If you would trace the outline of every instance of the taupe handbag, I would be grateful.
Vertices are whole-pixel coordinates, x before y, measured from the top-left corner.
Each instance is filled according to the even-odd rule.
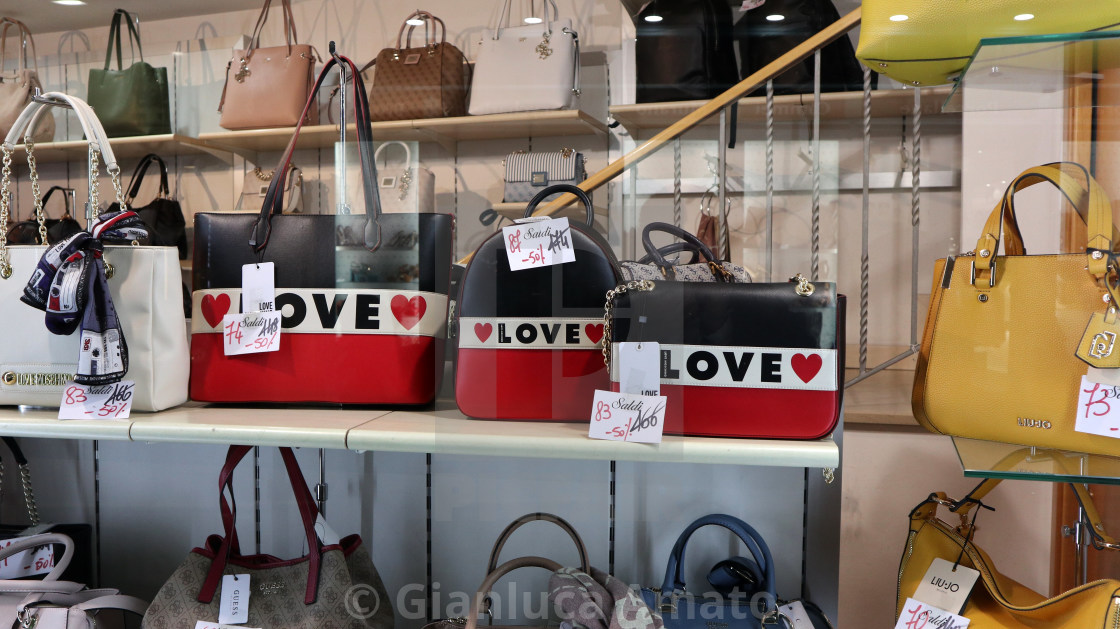
[[[272,0],[265,0],[252,37],[248,50],[236,50],[227,66],[226,80],[218,110],[221,114],[219,125],[224,129],[234,130],[285,127],[293,127],[299,122],[314,81],[314,67],[316,56],[312,46],[299,43],[289,0],[281,0],[282,5],[286,46],[260,48],[260,35],[267,18]]]
[[[2,26],[0,33],[0,137],[6,136],[12,125],[29,102],[36,88],[43,89],[38,75],[37,58],[33,37],[25,24],[12,18],[4,17],[0,19]],[[32,139],[36,142],[47,142],[53,139],[55,132],[55,118],[51,115],[43,115],[31,134]],[[17,67],[11,72],[2,72],[5,65],[8,31],[14,27],[17,50]],[[28,68],[28,49],[34,69]]]
[[[409,15],[408,20],[419,19],[424,20],[425,40],[422,46],[412,47],[412,27],[405,40],[406,21],[399,31],[396,47],[381,50],[375,61],[376,70],[370,95],[371,121],[381,121],[466,116],[466,101],[468,81],[464,55],[458,48],[446,41],[446,29],[442,20],[428,12],[418,10]]]
[[[157,594],[143,620],[143,629],[180,629],[194,627],[198,621],[218,622],[223,576],[248,574],[253,593],[249,598],[246,626],[259,628],[316,629],[331,627],[354,629],[392,629],[394,621],[392,602],[359,535],[350,535],[337,540],[320,541],[315,527],[319,513],[291,448],[279,448],[299,508],[303,531],[309,550],[306,556],[290,561],[267,555],[241,555],[235,527],[236,505],[227,502],[226,493],[233,495],[233,470],[250,450],[250,446],[230,446],[219,480],[220,505],[225,534],[210,536],[202,547],[193,549]]]

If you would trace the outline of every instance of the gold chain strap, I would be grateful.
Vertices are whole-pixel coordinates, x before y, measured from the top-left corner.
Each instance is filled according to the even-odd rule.
[[[12,160],[10,148],[3,145],[0,149],[3,153],[2,165],[2,175],[0,175],[0,279],[9,279],[13,273],[7,249],[7,235],[10,209],[9,194],[11,175],[11,164]]]
[[[614,301],[616,297],[627,292],[636,291],[645,292],[654,290],[655,282],[648,280],[634,280],[618,286],[606,292],[606,301],[604,307],[602,350],[605,365],[610,366],[611,353]]]
[[[35,207],[35,216],[39,226],[40,244],[46,245],[48,241],[45,220],[45,215],[39,182],[39,177],[37,169],[37,162],[34,153],[34,143],[29,134],[25,138],[25,149],[27,156],[27,160],[29,167],[29,174]]]
[[[274,176],[275,170],[270,171],[267,175],[264,172],[260,167],[254,167],[253,173],[257,178],[259,180],[263,182],[269,182]]]

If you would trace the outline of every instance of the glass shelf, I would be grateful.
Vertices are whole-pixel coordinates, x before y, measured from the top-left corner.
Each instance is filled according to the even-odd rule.
[[[993,38],[983,38],[945,103],[943,112],[1049,109],[1068,108],[1072,99],[1068,97],[1072,91],[1102,79],[1120,80],[1120,32],[1086,32],[1082,33]]]
[[[1095,455],[954,437],[953,441],[966,477],[989,478],[1059,482],[1069,482],[1120,485],[1120,458],[1100,455]]]

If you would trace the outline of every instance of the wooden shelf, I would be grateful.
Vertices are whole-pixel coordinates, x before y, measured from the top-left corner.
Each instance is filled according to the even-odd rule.
[[[707,101],[678,101],[673,102],[621,105],[610,106],[610,115],[625,127],[630,134],[636,137],[644,129],[664,129],[703,105]],[[840,92],[821,94],[821,118],[826,120],[847,119],[861,119],[863,114],[863,92]],[[899,117],[910,114],[913,109],[913,90],[872,91],[872,117],[877,118]],[[778,95],[774,99],[774,116],[776,121],[790,121],[811,119],[813,108],[813,94]],[[760,123],[765,121],[765,97],[748,97],[739,100],[738,120],[740,124]],[[941,107],[950,93],[951,87],[925,88],[922,93],[922,115],[941,115]],[[698,126],[719,125],[719,116],[712,116]]]
[[[140,157],[149,153],[156,153],[162,156],[178,154],[202,153],[207,151],[206,144],[197,138],[176,134],[165,134],[150,136],[136,136],[110,139],[110,144],[117,159]],[[34,150],[37,162],[44,163],[70,161],[86,161],[88,154],[88,144],[86,140],[36,143]],[[23,155],[24,149],[22,144],[16,146],[16,155]]]
[[[195,402],[157,413],[135,413],[128,420],[57,420],[57,409],[0,408],[0,434],[24,437],[124,440],[151,442],[234,444],[453,454],[521,457],[807,467],[836,467],[840,451],[833,440],[791,441],[667,436],[661,445],[612,442],[590,439],[586,422],[501,422],[474,420],[464,417],[450,400],[443,400],[430,410],[408,410],[268,407],[210,406]]]
[[[579,110],[555,110],[447,118],[407,120],[372,123],[374,140],[435,141],[452,151],[456,142],[468,140],[499,139],[554,136],[605,135],[608,128],[604,123]],[[241,154],[284,150],[291,139],[293,128],[229,131],[200,134],[199,140],[209,146]],[[339,129],[336,125],[319,125],[304,128],[301,132],[297,148],[322,148],[331,146],[338,141]],[[353,138],[353,125],[349,125],[350,133],[349,137]]]

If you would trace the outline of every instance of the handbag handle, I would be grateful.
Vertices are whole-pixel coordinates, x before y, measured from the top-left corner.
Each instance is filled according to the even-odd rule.
[[[144,60],[138,27],[134,22],[131,14],[123,9],[116,9],[111,26],[104,65],[105,70],[109,69],[115,43],[117,66],[118,71],[123,69],[122,39],[121,26],[122,19],[127,25],[127,30],[130,41],[130,48],[134,41],[141,62]]]
[[[542,568],[551,572],[561,570],[563,566],[552,560],[546,558],[534,556],[526,556],[507,561],[488,573],[485,579],[472,600],[464,629],[478,629],[478,615],[489,610],[488,598],[494,586],[500,578],[517,569],[529,567]]]
[[[354,92],[357,141],[363,176],[363,186],[368,218],[365,229],[366,250],[375,251],[381,246],[381,232],[380,219],[382,212],[379,194],[377,188],[377,177],[373,154],[373,143],[368,98],[360,73],[353,61],[342,55],[332,55],[326,62],[311,90],[298,124],[268,187],[259,218],[255,224],[248,245],[262,257],[271,233],[271,220],[273,216],[281,214],[283,209],[283,186],[299,136],[311,107],[317,103],[317,93],[332,67],[339,63],[345,63],[349,69]]]
[[[686,264],[694,264],[698,262],[700,258],[700,252],[693,244],[686,242],[674,242],[662,247],[657,250],[662,257],[679,253],[687,252],[691,252],[692,256]],[[653,264],[653,256],[648,253],[638,260],[638,264]]]
[[[282,6],[284,25],[284,30],[288,51],[288,56],[291,56],[293,43],[298,43],[298,36],[296,30],[294,18],[290,4],[290,0],[282,0]],[[246,52],[245,57],[250,59],[254,50],[260,47],[259,39],[269,13],[272,0],[265,0],[263,7],[253,32],[249,48]]]
[[[65,210],[63,218],[70,217],[72,212],[71,199],[70,195],[75,192],[73,188],[69,188],[56,185],[50,187],[44,195],[42,199],[42,203],[44,207],[44,215],[46,205],[49,201],[55,191],[59,191],[63,193],[64,205]]]
[[[4,66],[6,59],[6,43],[9,27],[15,27],[18,38],[17,72],[27,69],[27,46],[31,47],[31,58],[36,73],[38,72],[37,61],[37,54],[33,37],[27,26],[21,21],[8,17],[3,17],[0,21],[3,26],[0,36],[0,69]]]
[[[197,600],[206,604],[212,601],[223,574],[224,569],[230,557],[240,555],[235,526],[235,502],[232,508],[226,501],[225,491],[228,487],[231,499],[233,495],[232,477],[234,469],[252,448],[248,446],[230,446],[225,463],[219,476],[220,508],[224,526],[224,533],[221,545],[212,562]],[[319,514],[291,447],[279,448],[300,513],[309,550],[308,567],[309,572],[305,594],[305,604],[315,603],[317,596],[321,562],[321,547],[313,526]]]
[[[672,264],[666,261],[660,250],[653,245],[651,235],[655,231],[665,232],[683,240],[691,248],[698,252],[704,259],[713,275],[715,281],[729,283],[734,282],[734,277],[706,244],[694,235],[677,226],[662,222],[652,222],[644,228],[642,238],[647,254],[661,271],[665,279],[675,280],[675,272]]]
[[[672,596],[674,592],[686,589],[683,574],[683,567],[687,542],[694,532],[702,527],[712,525],[724,527],[729,530],[742,540],[763,572],[763,587],[771,596],[776,596],[774,568],[774,563],[769,549],[765,542],[755,529],[742,520],[726,514],[711,514],[700,518],[689,525],[678,538],[669,556],[665,577],[660,594],[663,601]],[[773,606],[776,599],[770,597],[766,603]]]
[[[399,51],[405,48],[411,48],[411,39],[413,28],[408,28],[408,35],[405,41],[405,46],[402,47],[402,38],[404,37],[406,26],[413,26],[408,24],[408,21],[418,17],[425,21],[425,43],[429,48],[436,46],[437,28],[434,26],[438,25],[439,44],[446,43],[446,28],[444,23],[441,19],[429,12],[418,9],[408,16],[402,24],[398,34],[397,44],[396,49]],[[429,31],[428,26],[429,22],[433,23],[433,28]]]
[[[498,564],[498,558],[502,549],[514,531],[527,523],[535,521],[545,521],[555,524],[564,530],[574,542],[579,554],[581,570],[586,573],[590,574],[590,566],[586,547],[576,531],[567,521],[555,515],[541,512],[536,512],[522,516],[508,525],[501,533],[496,541],[489,558],[487,572],[490,573],[496,571]]]
[[[55,567],[41,580],[47,582],[58,581],[71,562],[74,552],[74,542],[69,536],[59,533],[45,533],[27,537],[13,542],[8,546],[0,550],[0,562],[23,551],[32,550],[43,546],[59,544],[64,546],[64,551],[61,558],[55,560]]]
[[[583,203],[586,213],[586,226],[594,228],[594,210],[591,198],[579,187],[569,184],[555,184],[545,188],[539,192],[531,199],[526,208],[524,218],[528,218],[532,216],[534,211],[546,198],[558,193],[569,193],[575,195],[579,201]]]
[[[388,146],[393,145],[399,145],[405,150],[405,168],[411,168],[412,162],[411,149],[408,144],[402,141],[385,141],[379,145],[374,154],[375,163],[377,159]]]
[[[1023,251],[1022,241],[1014,211],[1013,196],[1016,192],[1039,183],[1047,182],[1057,186],[1070,203],[1086,221],[1088,236],[1086,254],[1088,271],[1099,279],[1103,277],[1108,271],[1113,242],[1113,228],[1110,202],[1103,189],[1082,165],[1069,162],[1056,162],[1025,170],[1012,181],[1000,202],[988,217],[984,229],[975,249],[974,270],[989,272],[989,286],[995,285],[994,263],[1005,224],[1009,228],[1007,241],[1011,243],[1010,251]],[[1085,185],[1080,184],[1083,177]]]
[[[558,8],[554,0],[542,0],[545,28],[544,35],[552,36],[552,22],[559,20]],[[500,39],[501,31],[507,27],[512,14],[511,7],[512,0],[505,0],[500,13],[497,26],[492,37],[493,41]],[[552,9],[552,14],[550,18],[548,9],[550,5]]]
[[[132,204],[141,187],[144,176],[150,164],[154,162],[158,163],[160,172],[159,198],[168,198],[170,195],[168,181],[168,172],[166,164],[162,158],[153,153],[149,153],[142,158],[135,169],[129,184],[126,199],[127,203]]]

